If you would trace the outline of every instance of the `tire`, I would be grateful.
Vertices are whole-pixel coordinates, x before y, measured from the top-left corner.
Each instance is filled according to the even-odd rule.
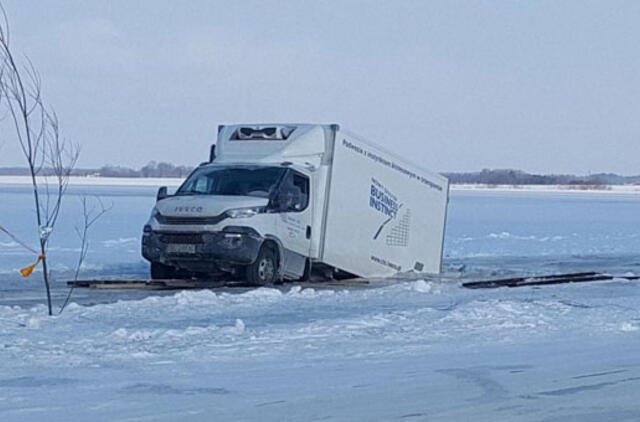
[[[271,246],[263,246],[261,249],[255,262],[246,267],[246,278],[248,283],[258,286],[268,286],[276,283],[278,275],[278,268],[277,255]]]
[[[151,262],[151,266],[150,273],[152,280],[167,279],[173,279],[178,278],[178,271],[176,268],[157,262]]]

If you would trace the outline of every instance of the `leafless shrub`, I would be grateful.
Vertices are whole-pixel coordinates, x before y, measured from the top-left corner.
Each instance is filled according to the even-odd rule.
[[[113,208],[113,203],[106,207],[100,197],[94,197],[93,204],[89,206],[89,201],[87,196],[82,196],[80,200],[82,207],[82,223],[74,226],[74,229],[80,241],[80,251],[74,273],[74,281],[77,281],[85,259],[89,250],[89,230],[102,216]],[[67,297],[60,309],[61,314],[68,303],[73,291],[73,286],[69,291]]]

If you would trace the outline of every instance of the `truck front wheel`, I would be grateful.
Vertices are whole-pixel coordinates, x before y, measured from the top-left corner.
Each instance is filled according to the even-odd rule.
[[[246,276],[247,280],[250,284],[262,286],[271,285],[275,283],[277,279],[277,255],[273,248],[265,244],[261,249],[255,262],[246,267]]]

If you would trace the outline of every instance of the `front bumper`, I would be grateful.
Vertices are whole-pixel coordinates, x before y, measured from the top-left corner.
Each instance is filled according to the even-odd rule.
[[[247,265],[253,263],[257,258],[263,239],[254,229],[242,227],[227,227],[223,231],[211,232],[191,232],[145,231],[142,240],[142,254],[145,259],[194,271],[213,271],[239,265]]]

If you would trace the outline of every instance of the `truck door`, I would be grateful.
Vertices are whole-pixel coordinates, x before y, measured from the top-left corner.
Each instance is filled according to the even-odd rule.
[[[278,235],[284,247],[305,257],[309,256],[312,234],[312,204],[310,192],[310,177],[293,169],[289,169],[285,175],[279,187],[278,201],[280,202],[279,207],[280,211],[277,225]]]

